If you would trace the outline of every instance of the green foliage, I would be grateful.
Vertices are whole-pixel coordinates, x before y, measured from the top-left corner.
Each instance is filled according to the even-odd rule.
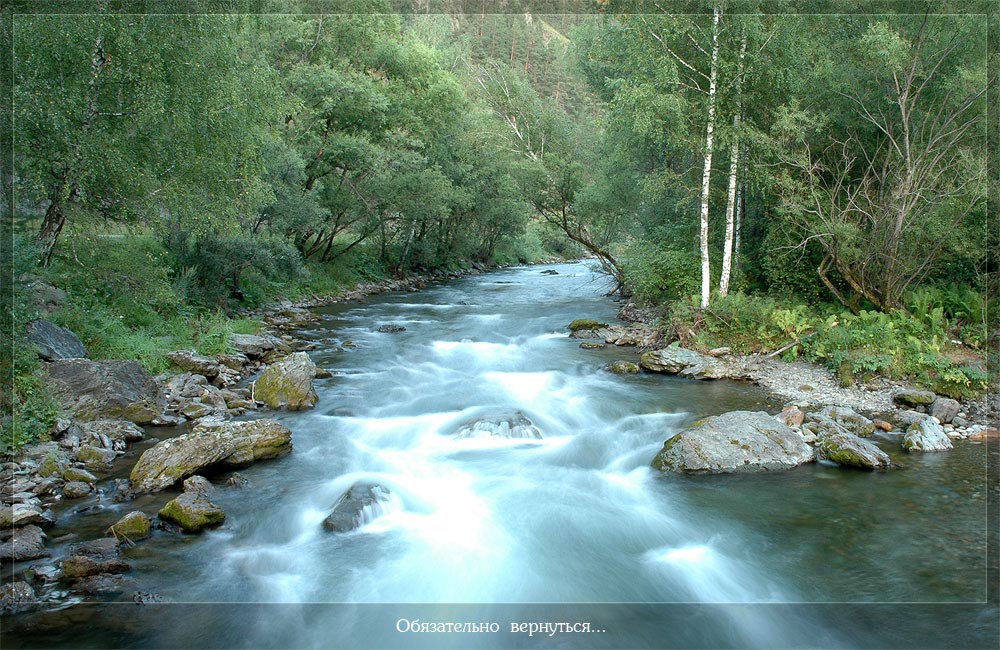
[[[788,305],[776,299],[735,293],[724,298],[716,297],[709,309],[702,312],[696,299],[680,301],[672,308],[672,328],[688,337],[687,343],[703,349],[725,346],[744,354],[771,352],[796,341],[801,342],[785,352],[783,358],[790,361],[801,354],[807,360],[825,364],[846,385],[880,376],[907,378],[945,395],[964,397],[980,394],[988,388],[988,377],[982,367],[964,362],[969,356],[950,342],[954,322],[948,319],[939,306],[923,317],[900,310],[884,312],[862,310],[857,314],[829,309],[819,310],[803,304]]]
[[[680,299],[698,291],[700,279],[698,275],[699,263],[697,252],[689,249],[672,247],[665,245],[661,246],[646,240],[640,240],[630,247],[623,259],[626,281],[638,299],[650,302],[663,302]]]

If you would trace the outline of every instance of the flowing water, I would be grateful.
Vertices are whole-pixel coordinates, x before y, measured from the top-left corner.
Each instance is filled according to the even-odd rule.
[[[903,455],[895,438],[878,440],[902,467],[886,474],[856,472],[821,463],[776,474],[702,477],[661,476],[649,463],[666,438],[697,418],[734,409],[777,410],[757,388],[731,381],[701,382],[656,375],[616,376],[602,369],[611,360],[636,357],[629,349],[582,350],[565,328],[576,317],[614,320],[617,305],[603,295],[604,283],[584,264],[568,264],[547,276],[540,267],[506,270],[433,286],[421,292],[381,295],[360,303],[323,308],[321,325],[305,335],[321,344],[312,357],[335,376],[316,381],[320,400],[315,410],[276,416],[293,431],[294,453],[241,471],[252,486],[243,490],[220,488],[212,499],[228,513],[225,526],[199,536],[157,535],[126,551],[138,589],[159,594],[170,606],[79,606],[22,620],[18,645],[185,647],[497,647],[505,645],[577,647],[770,647],[889,646],[895,632],[879,636],[890,610],[865,623],[863,612],[794,603],[960,603],[986,600],[987,446],[960,442],[950,454]],[[399,633],[399,620],[499,622],[506,633],[516,621],[592,621],[605,632],[553,636]],[[389,495],[366,511],[362,528],[343,535],[324,530],[321,523],[339,497],[358,480],[382,485]],[[70,530],[98,532],[137,505],[154,515],[166,494],[76,514],[65,512],[50,537]],[[532,420],[542,439],[453,434],[478,417],[519,412]],[[990,607],[963,609],[947,638],[959,648],[992,640]],[[378,333],[385,324],[404,325],[403,333]]]

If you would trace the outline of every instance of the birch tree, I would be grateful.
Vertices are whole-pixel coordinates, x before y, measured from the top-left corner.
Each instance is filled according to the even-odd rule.
[[[743,29],[736,72],[735,89],[736,108],[733,115],[733,131],[730,149],[730,164],[728,184],[726,215],[726,229],[719,289],[720,296],[728,296],[734,251],[734,235],[736,231],[737,191],[737,178],[739,169],[740,137],[740,125],[742,117],[742,94],[744,67],[747,45],[747,32]]]

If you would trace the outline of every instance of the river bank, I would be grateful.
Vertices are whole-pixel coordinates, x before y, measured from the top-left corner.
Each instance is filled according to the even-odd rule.
[[[373,628],[369,620],[317,619],[306,625],[259,628],[240,607],[206,608],[200,616],[178,618],[182,608],[158,607],[162,621],[143,618],[143,630],[131,629],[118,615],[98,607],[81,630],[79,607],[48,611],[81,601],[282,603],[289,621],[316,602],[759,602],[763,600],[977,599],[975,575],[982,549],[984,446],[962,441],[945,454],[917,454],[904,451],[896,438],[871,437],[901,470],[861,473],[823,461],[749,479],[733,475],[694,480],[650,467],[665,441],[703,418],[735,412],[778,410],[763,390],[747,382],[689,380],[655,372],[617,376],[601,368],[634,355],[627,346],[581,349],[590,340],[567,336],[566,324],[583,313],[613,323],[617,307],[598,290],[592,273],[580,264],[503,270],[428,286],[421,292],[394,292],[317,308],[306,327],[285,332],[310,347],[310,360],[331,376],[311,378],[317,398],[311,409],[245,412],[229,421],[272,419],[291,432],[292,452],[208,475],[213,491],[187,476],[169,487],[117,502],[114,479],[130,479],[141,458],[171,441],[186,440],[221,434],[204,425],[144,428],[145,439],[130,443],[98,490],[82,501],[61,499],[46,545],[52,556],[38,560],[38,570],[83,555],[105,570],[130,565],[116,594],[67,594],[17,618],[25,646],[71,647],[81,639],[104,648],[143,638],[180,647],[258,647],[278,631],[294,647],[386,647],[403,645],[393,628]],[[134,545],[120,544],[117,558],[97,559],[88,543],[136,509],[153,521],[151,535]],[[157,515],[168,502],[200,499],[215,505],[226,518],[198,534],[186,534]],[[750,613],[736,632],[738,646],[759,645],[778,622],[763,610]],[[609,621],[619,647],[650,647],[644,630]],[[337,531],[344,502],[370,515],[357,530]],[[693,645],[735,645],[706,625],[688,631]],[[365,503],[359,485],[379,485],[392,496]],[[783,630],[819,624],[805,613],[782,622]],[[912,569],[929,564],[943,567],[932,576]],[[76,559],[69,566],[95,566]]]

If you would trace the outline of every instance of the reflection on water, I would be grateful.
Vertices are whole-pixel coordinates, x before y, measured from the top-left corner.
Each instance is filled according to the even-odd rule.
[[[889,473],[862,473],[819,464],[772,475],[685,477],[659,475],[648,464],[665,439],[695,418],[735,409],[775,409],[756,388],[731,382],[700,382],[652,375],[616,376],[601,369],[610,360],[635,357],[629,349],[582,350],[564,327],[574,318],[614,319],[616,305],[600,294],[601,285],[583,264],[557,266],[558,275],[543,275],[540,268],[515,269],[433,287],[421,293],[381,296],[364,303],[327,308],[316,341],[334,335],[357,346],[348,350],[327,346],[312,356],[335,375],[316,382],[321,400],[316,410],[277,416],[294,431],[294,454],[243,470],[253,486],[247,490],[219,489],[215,500],[228,513],[225,526],[200,536],[177,538],[162,533],[128,551],[138,587],[171,602],[349,603],[570,603],[579,602],[776,603],[798,601],[973,601],[985,598],[986,447],[962,442],[948,455],[903,455],[893,439],[879,442],[903,468]],[[118,645],[126,640],[202,644],[204,622],[196,619],[167,631],[148,619],[140,631],[120,621],[90,621],[90,635],[38,637],[52,644]],[[777,621],[765,607],[723,617],[727,625],[688,631],[693,645],[781,645]],[[325,531],[320,523],[341,495],[358,480],[386,486],[392,497],[358,530],[345,535]],[[485,413],[520,413],[539,429],[542,439],[452,435],[460,425]],[[239,609],[213,610],[211,626],[244,629],[236,645],[270,645],[274,628],[251,623]],[[95,535],[137,504],[105,504],[91,516],[63,514],[59,529],[87,530]],[[334,622],[298,625],[278,646],[327,647]],[[360,620],[334,623],[345,645],[369,645],[373,638]],[[848,643],[842,629],[825,629],[815,637],[827,646]],[[813,623],[785,616],[779,623],[785,631],[814,629]],[[167,495],[138,502],[152,514]],[[382,324],[405,324],[403,333],[378,333]],[[631,645],[651,644],[637,627]]]

